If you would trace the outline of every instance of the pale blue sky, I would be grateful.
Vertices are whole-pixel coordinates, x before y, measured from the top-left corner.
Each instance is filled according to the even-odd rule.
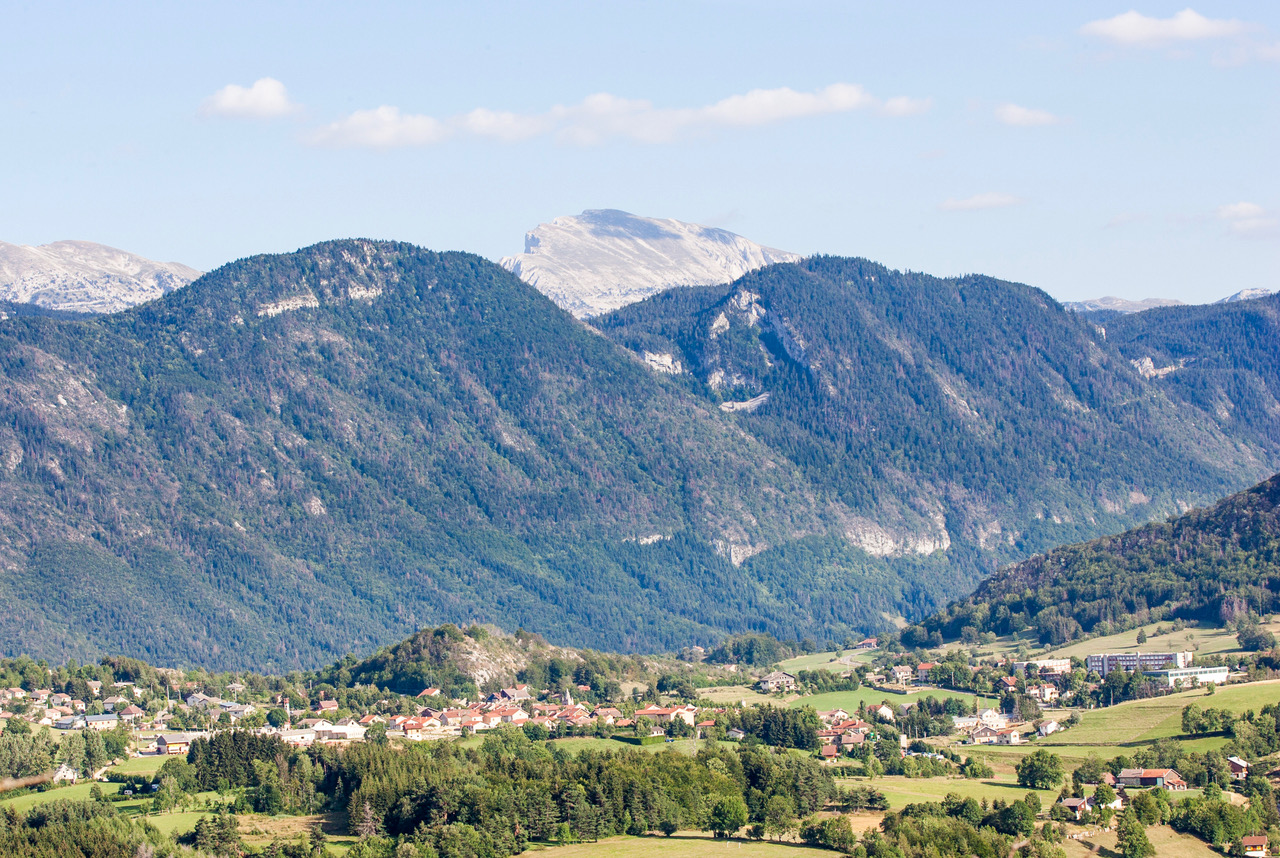
[[[788,251],[865,256],[889,265],[944,275],[979,272],[1031,283],[1064,300],[1105,295],[1212,300],[1246,287],[1280,287],[1280,3],[1129,3],[1052,4],[755,2],[287,4],[65,3],[7,1],[0,32],[0,240],[33,245],[66,238],[92,240],[205,269],[251,253],[286,251],[336,236],[388,238],[497,257],[520,251],[525,230],[556,216],[601,207],[717,225]]]

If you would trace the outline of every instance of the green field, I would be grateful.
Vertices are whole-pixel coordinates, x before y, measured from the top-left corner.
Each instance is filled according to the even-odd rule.
[[[546,858],[653,858],[720,858],[727,855],[736,858],[829,858],[836,853],[791,843],[756,842],[745,840],[715,840],[702,832],[680,832],[672,837],[636,837],[622,836],[603,839],[599,842],[550,847],[540,850],[535,847],[529,852],[537,851]]]
[[[777,698],[760,693],[753,687],[742,685],[735,685],[731,686],[714,686],[697,689],[698,698],[709,700],[717,705],[745,703],[745,705],[752,705],[772,701],[777,702]]]
[[[110,771],[119,773],[134,774],[155,774],[167,759],[174,758],[166,755],[148,755],[139,757],[131,757],[119,765],[111,767]]]
[[[873,660],[879,650],[846,650],[842,651],[830,651],[799,656],[779,663],[778,669],[793,673],[800,670],[810,670],[825,669],[834,673],[842,673],[848,671],[852,666],[869,663]]]
[[[1083,658],[1092,653],[1140,650],[1144,652],[1171,652],[1191,649],[1198,655],[1217,654],[1240,651],[1234,631],[1213,627],[1190,628],[1157,636],[1152,635],[1158,626],[1170,627],[1168,622],[1149,624],[1140,628],[1147,634],[1147,641],[1139,646],[1137,640],[1138,628],[1108,636],[1081,641],[1046,653],[1050,657],[1074,657]],[[1265,626],[1274,633],[1280,632],[1280,623],[1270,623]]]
[[[870,780],[861,777],[842,779],[842,783],[848,785],[871,786],[885,794],[889,801],[891,810],[897,811],[911,803],[941,801],[948,793],[955,793],[964,798],[972,797],[980,802],[984,798],[991,800],[998,798],[1010,801],[1024,797],[1029,791],[1037,793],[1046,808],[1057,799],[1058,789],[1046,790],[1028,790],[1018,785],[1012,774],[998,773],[992,779],[974,780],[957,777],[929,778],[907,778],[899,776],[884,776]]]
[[[1221,853],[1191,835],[1181,834],[1164,825],[1152,825],[1145,830],[1158,858],[1220,858]],[[1120,853],[1116,851],[1116,834],[1110,830],[1086,836],[1079,840],[1066,840],[1062,845],[1069,858],[1092,858],[1097,855],[1106,858],[1119,858]]]

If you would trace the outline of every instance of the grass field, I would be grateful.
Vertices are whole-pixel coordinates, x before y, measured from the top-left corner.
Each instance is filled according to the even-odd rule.
[[[1159,858],[1217,858],[1222,855],[1203,842],[1189,835],[1179,834],[1167,826],[1155,825],[1147,828],[1146,833]],[[1062,844],[1068,858],[1083,858],[1087,856],[1101,858],[1120,858],[1120,853],[1116,849],[1116,837],[1114,832],[1106,831],[1077,840],[1067,840]]]
[[[885,793],[889,801],[891,810],[896,811],[911,803],[940,801],[949,793],[955,793],[964,798],[972,797],[980,802],[984,798],[991,800],[999,798],[1009,802],[1023,797],[1030,791],[1018,785],[1012,773],[998,773],[993,779],[973,780],[957,777],[912,779],[898,776],[885,776],[870,780],[863,778],[850,778],[841,780],[847,785],[869,785]],[[1043,806],[1047,808],[1056,800],[1059,789],[1035,791],[1040,797]]]
[[[788,672],[803,670],[825,669],[834,673],[845,672],[852,666],[871,662],[879,650],[845,650],[843,651],[830,651],[799,656],[779,663],[779,669]]]
[[[776,699],[768,695],[762,694],[752,687],[742,685],[716,686],[697,689],[699,698],[705,698],[717,704],[733,704],[742,703],[749,705],[767,702]]]
[[[702,832],[680,832],[672,837],[634,837],[622,836],[603,839],[599,842],[550,847],[538,851],[546,858],[651,858],[656,855],[662,858],[768,858],[830,858],[835,853],[791,843],[754,842],[746,840],[715,840]]]
[[[111,767],[110,771],[114,772],[132,774],[154,774],[171,757],[167,755],[149,755],[129,758],[119,765]]]

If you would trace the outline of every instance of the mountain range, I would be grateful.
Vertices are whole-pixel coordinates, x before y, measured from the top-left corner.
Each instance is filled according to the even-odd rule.
[[[754,270],[727,286],[675,288],[582,324],[516,276],[476,256],[354,239],[231,263],[164,297],[123,313],[84,319],[12,317],[0,329],[0,600],[4,649],[57,659],[123,651],[159,662],[284,669],[314,666],[443,621],[523,627],[557,642],[620,651],[671,649],[745,631],[836,639],[931,615],[1003,563],[1200,505],[1280,470],[1280,431],[1270,416],[1277,298],[1167,311],[1170,321],[1145,327],[1140,313],[1099,329],[1033,288],[982,277],[944,279],[891,270],[864,260],[821,257]]]
[[[125,251],[85,241],[60,241],[35,247],[0,242],[0,302],[32,305],[47,310],[89,313],[111,313],[154,299],[185,285],[198,277],[200,272],[179,263],[159,263]]]

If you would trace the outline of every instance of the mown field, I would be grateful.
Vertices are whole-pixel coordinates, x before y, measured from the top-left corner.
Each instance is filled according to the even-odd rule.
[[[1221,854],[1193,836],[1176,832],[1167,826],[1154,825],[1145,830],[1158,858],[1220,858]],[[1120,858],[1120,854],[1116,849],[1116,834],[1111,831],[1103,831],[1077,840],[1067,840],[1062,844],[1068,858]]]

